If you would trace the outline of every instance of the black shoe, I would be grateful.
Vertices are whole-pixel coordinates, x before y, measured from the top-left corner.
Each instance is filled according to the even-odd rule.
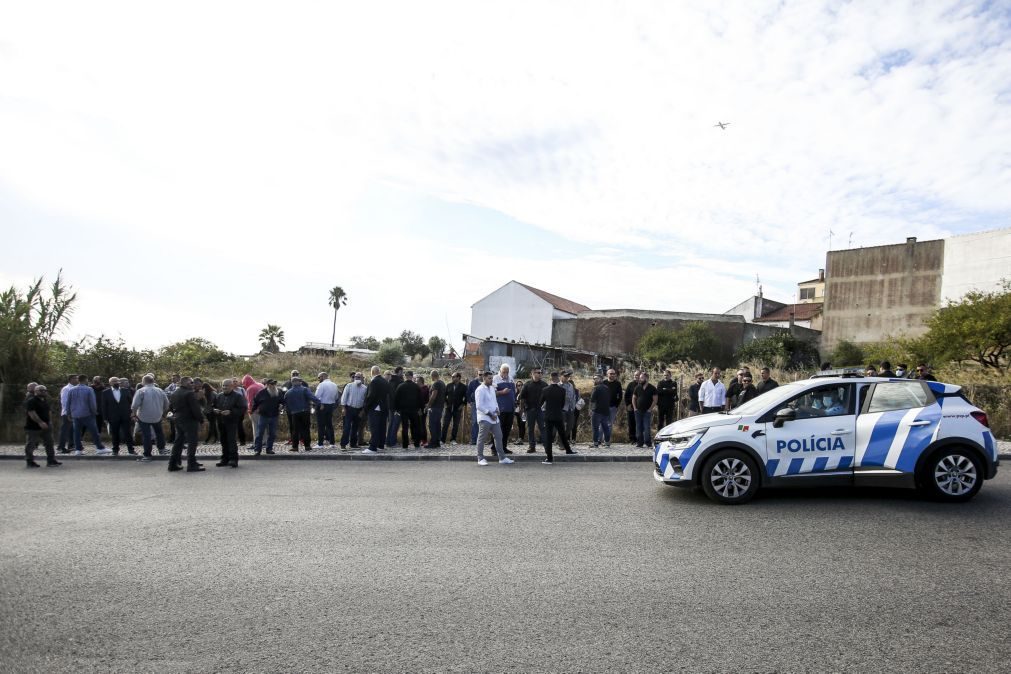
[[[259,457],[261,455],[261,451],[254,451],[253,456]]]
[[[47,461],[47,467],[53,467],[62,465],[62,462],[58,461],[54,459],[55,460],[49,461]]]
[[[266,454],[271,455],[275,454],[274,450],[270,449],[266,449]]]
[[[226,461],[220,461],[215,464],[217,468],[218,467],[224,467],[228,465],[228,462]]]
[[[72,450],[60,448],[62,449],[58,449],[58,453],[63,454],[70,454]]]
[[[133,448],[128,448],[128,454],[132,455],[136,455],[137,453],[135,449]]]
[[[573,450],[568,450],[564,453],[569,454],[576,454],[579,453]]]
[[[199,464],[195,466],[191,466],[186,469],[186,472],[202,472],[206,470],[206,469]]]
[[[168,467],[168,471],[170,472],[174,472],[183,470],[181,465],[173,463],[170,463]]]
[[[513,451],[507,448],[503,448],[504,455],[505,454],[513,454]]]
[[[199,462],[197,462],[194,464],[198,467],[203,467],[203,464]]]
[[[112,455],[114,456],[118,456],[119,454],[119,449],[113,449],[113,451]]]
[[[341,445],[340,448],[342,450],[346,450],[347,448],[347,446],[345,445]]]
[[[534,448],[530,448],[526,450],[526,453],[529,454],[536,453],[536,449]]]
[[[238,464],[236,460],[235,462],[231,462],[227,464],[229,467],[233,468],[237,468],[238,466]]]
[[[33,460],[29,460],[31,461],[27,461],[26,466],[28,468],[38,468],[42,466]]]

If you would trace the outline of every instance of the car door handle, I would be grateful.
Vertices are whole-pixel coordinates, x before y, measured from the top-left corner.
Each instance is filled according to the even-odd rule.
[[[928,425],[933,422],[927,420],[916,420],[912,422],[910,422],[909,426],[923,426]]]
[[[852,432],[851,430],[843,429],[836,429],[829,434],[834,435],[841,435],[848,434]]]

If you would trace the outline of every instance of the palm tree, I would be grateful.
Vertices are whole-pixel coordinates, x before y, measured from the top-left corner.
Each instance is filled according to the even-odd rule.
[[[335,339],[337,312],[341,306],[347,304],[348,296],[341,287],[337,286],[330,290],[329,299],[329,305],[334,308],[334,318],[332,338],[331,343],[331,347],[335,346]]]
[[[267,327],[261,330],[258,337],[263,351],[270,353],[276,353],[280,350],[279,347],[285,345],[285,337],[284,332],[278,325],[268,324]]]

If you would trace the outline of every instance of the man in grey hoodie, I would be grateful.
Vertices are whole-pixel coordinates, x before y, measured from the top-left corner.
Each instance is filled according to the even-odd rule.
[[[151,461],[152,451],[152,432],[160,455],[164,454],[166,450],[165,436],[162,428],[162,421],[167,415],[170,405],[168,397],[161,389],[156,386],[153,374],[148,373],[142,378],[143,386],[134,396],[131,406],[132,416],[140,423],[143,443],[143,454],[137,461],[146,462]]]

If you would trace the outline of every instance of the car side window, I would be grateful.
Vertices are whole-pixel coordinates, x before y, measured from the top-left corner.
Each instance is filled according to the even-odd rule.
[[[889,382],[876,384],[867,407],[867,412],[879,412],[917,408],[926,406],[931,402],[924,388],[920,382],[910,381],[906,382]]]
[[[849,384],[831,384],[811,389],[787,401],[786,405],[794,409],[796,413],[796,419],[812,418],[853,414],[853,387]]]

